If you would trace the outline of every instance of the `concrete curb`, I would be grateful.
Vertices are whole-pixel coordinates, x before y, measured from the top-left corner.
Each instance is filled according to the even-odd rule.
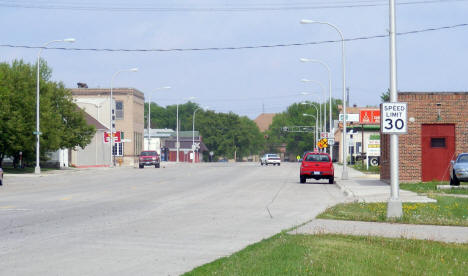
[[[357,200],[357,198],[353,192],[345,185],[339,182],[340,181],[335,181],[335,183],[339,188],[347,197],[351,197]]]

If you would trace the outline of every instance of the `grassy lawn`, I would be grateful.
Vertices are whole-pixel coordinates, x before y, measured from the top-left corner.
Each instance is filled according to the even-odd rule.
[[[447,182],[420,182],[418,183],[404,183],[400,184],[400,188],[402,189],[411,191],[419,193],[428,194],[436,193],[443,194],[468,194],[468,189],[457,189],[441,190],[437,190],[437,185],[449,185],[449,183]],[[468,183],[461,183],[462,186],[468,186]]]
[[[17,168],[9,167],[5,167],[3,168],[2,168],[5,174],[23,174],[34,173],[35,169],[34,167]],[[60,169],[56,168],[45,168],[41,167],[41,172],[47,171],[58,170]]]
[[[250,246],[241,251],[197,268],[183,275],[307,275],[445,275],[465,275],[468,270],[468,244],[447,244],[429,241],[402,239],[393,239],[373,237],[359,237],[336,235],[291,235],[282,233],[273,237]]]
[[[396,220],[392,220],[392,222],[415,224],[448,225],[461,226],[468,226],[468,198],[458,198],[442,196],[433,196],[437,201],[437,203],[403,203],[403,218]],[[329,208],[323,213],[318,216],[318,218],[328,219],[347,220],[385,222],[387,221],[386,215],[387,203],[363,203],[353,202],[355,203],[339,204]]]
[[[378,166],[369,166],[369,170],[367,170],[366,165],[362,165],[361,161],[357,161],[354,165],[351,165],[351,167],[362,172],[370,174],[380,174],[380,167]]]

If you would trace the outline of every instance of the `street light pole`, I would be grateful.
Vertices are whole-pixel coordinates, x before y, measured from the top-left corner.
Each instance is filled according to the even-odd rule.
[[[113,151],[113,145],[114,141],[113,136],[113,82],[116,76],[123,72],[137,72],[139,68],[130,68],[132,69],[121,70],[114,73],[111,79],[110,94],[110,103],[109,108],[110,116],[109,120],[110,136],[110,167],[113,167],[114,164],[113,159],[114,156]]]
[[[177,103],[177,110],[176,121],[177,119],[176,126],[176,152],[177,154],[176,159],[176,163],[179,163],[179,150],[180,146],[179,139],[179,100]],[[183,100],[191,100],[196,98],[194,97],[188,97]]]
[[[44,44],[42,48],[39,50],[37,60],[37,72],[36,95],[36,132],[33,134],[36,134],[36,161],[35,174],[39,174],[41,173],[40,164],[40,134],[41,136],[40,129],[40,74],[40,56],[42,52],[49,44],[57,42],[68,42],[72,43],[75,42],[75,38],[70,38],[66,39],[58,40],[53,40],[48,42]]]
[[[148,107],[147,130],[148,136],[147,140],[148,140],[147,146],[147,150],[150,150],[150,118],[151,120],[150,112],[151,98],[151,94],[149,94],[148,97]],[[164,87],[156,88],[155,91],[158,90],[169,89],[172,87],[168,86],[166,86]]]
[[[387,209],[387,218],[399,218],[403,216],[402,206],[402,202],[399,196],[399,139],[398,134],[390,134],[390,172],[391,192],[391,196],[388,202]],[[389,17],[390,21],[390,92],[390,102],[398,102],[397,79],[396,54],[396,17],[395,0],[389,0],[390,12]]]
[[[320,99],[320,95],[318,100],[319,102],[319,113],[318,117],[319,119],[319,123],[318,128],[321,129],[323,127],[322,124],[321,120],[322,116],[322,111],[320,101],[323,101],[323,99]],[[313,95],[307,92],[301,92],[302,95]],[[315,105],[314,107],[316,108]]]
[[[331,71],[329,66],[324,62],[320,60],[314,59],[301,58],[300,61],[303,62],[310,62],[317,63],[325,67],[328,73],[329,91],[329,130],[333,137],[334,138],[333,124],[332,115],[332,84]],[[333,161],[333,145],[330,145],[330,156]]]
[[[310,20],[301,20],[300,22],[303,24],[323,24],[327,25],[331,27],[337,31],[341,38],[342,52],[342,73],[343,107],[343,112],[344,116],[343,121],[343,150],[342,148],[343,156],[343,166],[342,179],[345,180],[349,178],[348,174],[347,161],[347,153],[348,149],[347,146],[346,123],[346,77],[345,54],[345,47],[344,38],[342,33],[337,26],[327,22],[314,21]]]
[[[324,96],[323,100],[322,101],[324,102],[324,106],[323,118],[322,131],[325,132],[326,132],[326,127],[327,123],[326,118],[326,105],[325,101],[326,95],[326,89],[324,85],[320,82],[315,80],[303,79],[300,80],[303,82],[313,82],[319,85],[322,89]]]
[[[315,134],[314,149],[317,147],[318,138],[317,134],[318,136],[318,127],[317,122],[318,124],[318,118],[315,116],[311,114],[309,114],[303,113],[303,116],[307,116],[314,117],[316,119],[315,130]]]

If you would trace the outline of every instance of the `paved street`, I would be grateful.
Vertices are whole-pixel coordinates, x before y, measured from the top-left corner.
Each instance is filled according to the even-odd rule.
[[[70,171],[41,177],[27,176],[5,176],[5,186],[0,188],[0,275],[178,275],[200,265],[237,251],[252,243],[271,236],[284,229],[306,222],[329,206],[345,200],[343,193],[335,186],[323,181],[308,180],[307,184],[299,184],[298,163],[285,163],[280,166],[261,167],[256,163],[218,163],[214,164],[172,164],[160,169],[147,167],[143,170],[131,168],[101,169]]]

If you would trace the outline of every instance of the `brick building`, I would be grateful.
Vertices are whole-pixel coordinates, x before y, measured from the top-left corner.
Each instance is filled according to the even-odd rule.
[[[454,159],[460,152],[468,152],[468,92],[433,92],[429,93],[409,92],[398,92],[398,102],[406,102],[408,106],[408,133],[399,136],[399,179],[403,182],[412,182],[438,180],[449,181],[450,160]],[[390,139],[389,135],[381,135],[381,180],[389,181],[390,175],[390,164],[389,145]]]

